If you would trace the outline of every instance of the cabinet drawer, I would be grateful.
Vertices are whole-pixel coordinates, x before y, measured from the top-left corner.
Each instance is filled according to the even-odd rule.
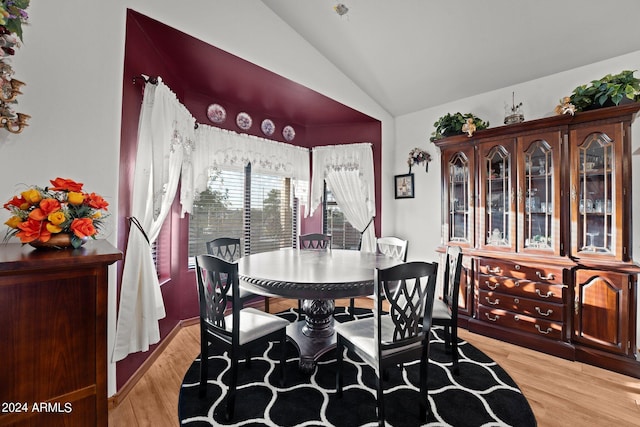
[[[525,265],[504,261],[481,258],[479,261],[479,271],[484,274],[491,275],[512,277],[518,279],[526,279],[539,282],[553,284],[563,284],[563,269],[558,267],[534,266]]]
[[[528,298],[515,297],[511,295],[495,292],[480,290],[479,297],[479,303],[489,308],[506,310],[531,316],[536,318],[562,322],[563,320],[563,305],[559,304],[555,304],[544,301],[528,299]]]
[[[478,285],[480,290],[495,291],[508,294],[513,296],[517,296],[559,304],[563,303],[563,293],[564,285],[550,284],[525,280],[516,279],[511,277],[493,276],[484,274],[480,274],[478,280]]]
[[[563,323],[540,319],[499,309],[489,308],[481,305],[478,307],[479,313],[479,319],[483,321],[501,326],[506,328],[515,329],[540,336],[555,340],[562,340],[562,335]]]

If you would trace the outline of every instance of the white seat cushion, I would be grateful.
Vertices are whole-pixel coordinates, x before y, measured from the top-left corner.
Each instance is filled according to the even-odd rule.
[[[434,302],[433,312],[432,319],[451,319],[451,313],[446,303],[443,300],[437,299]]]
[[[241,345],[261,337],[269,334],[289,325],[289,321],[268,313],[249,307],[245,308],[240,311],[240,320],[239,343]],[[231,331],[233,323],[233,316],[228,314],[225,319],[226,330]]]
[[[336,324],[335,331],[347,339],[362,351],[371,360],[377,359],[374,337],[374,318],[366,318],[358,320]],[[389,315],[381,316],[381,342],[393,342],[394,324]],[[413,347],[418,347],[422,344],[418,342],[408,346],[384,350],[381,355],[384,356]]]

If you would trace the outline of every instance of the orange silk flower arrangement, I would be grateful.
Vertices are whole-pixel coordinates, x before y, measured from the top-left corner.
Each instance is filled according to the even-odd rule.
[[[51,186],[45,187],[32,186],[4,204],[4,208],[10,211],[12,215],[5,223],[9,228],[5,236],[5,242],[14,235],[24,244],[36,241],[48,242],[53,234],[66,233],[71,236],[71,243],[73,247],[80,247],[85,239],[90,237],[95,239],[106,215],[108,204],[101,196],[95,193],[88,193],[82,190],[83,184],[69,179],[58,178],[50,180]]]

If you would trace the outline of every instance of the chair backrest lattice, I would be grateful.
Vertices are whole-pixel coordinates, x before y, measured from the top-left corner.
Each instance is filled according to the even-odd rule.
[[[241,257],[241,248],[240,239],[236,238],[222,237],[206,242],[207,252],[209,254],[230,262],[234,262]]]
[[[418,262],[401,264],[384,270],[376,270],[374,285],[374,291],[378,296],[376,314],[378,318],[383,315],[381,301],[385,298],[389,304],[388,315],[393,323],[393,331],[383,332],[381,326],[381,321],[377,321],[378,325],[376,332],[379,339],[375,339],[383,352],[386,348],[401,347],[428,339],[428,332],[431,326],[434,297],[438,263]]]
[[[378,252],[406,263],[407,253],[408,241],[392,236],[387,237],[382,237],[377,239],[377,246]]]
[[[326,250],[331,248],[331,235],[327,235],[319,233],[310,233],[312,234],[300,235],[299,238],[299,249],[312,250]]]

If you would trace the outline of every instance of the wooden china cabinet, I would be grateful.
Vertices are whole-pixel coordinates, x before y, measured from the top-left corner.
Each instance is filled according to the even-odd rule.
[[[630,126],[640,106],[635,103],[569,115],[557,116],[479,131],[471,137],[460,135],[434,141],[441,151],[443,206],[442,252],[446,245],[459,245],[463,248],[464,268],[459,301],[461,325],[469,330],[572,360],[579,360],[640,378],[640,364],[637,359],[636,336],[636,286],[640,267],[631,261],[631,187]]]

